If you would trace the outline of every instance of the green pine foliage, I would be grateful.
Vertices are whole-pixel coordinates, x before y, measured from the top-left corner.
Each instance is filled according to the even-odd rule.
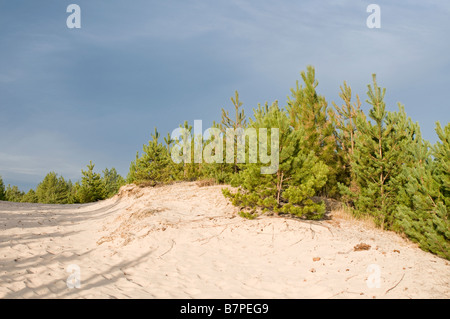
[[[23,197],[25,196],[24,192],[19,190],[18,186],[11,186],[9,183],[5,190],[5,199],[6,201],[15,202],[21,202]]]
[[[73,203],[73,199],[71,195],[72,188],[72,184],[70,181],[66,181],[62,176],[58,177],[58,175],[54,172],[49,172],[45,177],[41,183],[39,183],[36,189],[35,194],[31,193],[27,194],[26,199],[24,197],[24,201],[28,201],[33,202],[36,198],[38,203],[55,204],[64,204]]]
[[[178,175],[178,169],[173,163],[170,157],[170,144],[166,147],[158,141],[160,134],[155,127],[155,132],[151,136],[152,138],[147,145],[143,144],[143,152],[140,157],[138,152],[136,155],[136,160],[131,163],[129,173],[127,179],[127,183],[134,183],[138,184],[145,183],[153,184],[169,182],[175,180]]]
[[[224,137],[226,137],[226,130],[229,129],[237,130],[238,129],[245,129],[247,125],[245,113],[243,109],[240,109],[243,104],[239,99],[239,95],[238,91],[235,91],[235,97],[231,97],[230,99],[232,102],[235,109],[235,115],[234,119],[231,118],[229,112],[222,108],[222,116],[221,123],[217,126],[221,131]],[[234,162],[232,166],[234,174],[238,172],[237,149],[237,134],[234,138]]]
[[[441,195],[440,198],[444,203],[448,210],[450,206],[450,123],[448,123],[443,130],[441,125],[438,121],[436,124],[436,132],[440,140],[433,148],[433,154],[435,159],[436,171],[436,179],[440,186],[439,189]]]
[[[342,164],[339,169],[340,183],[338,181],[338,188],[339,184],[348,186],[350,191],[354,193],[358,193],[358,187],[356,180],[355,172],[352,167],[354,152],[355,154],[355,145],[358,133],[357,126],[357,118],[359,117],[365,122],[365,116],[361,109],[361,102],[358,95],[356,95],[356,102],[352,102],[352,91],[345,81],[343,86],[340,87],[341,91],[339,95],[345,104],[340,107],[333,102],[335,110],[331,115],[335,128],[335,134],[338,144],[338,148],[339,156],[342,160]],[[350,198],[343,192],[341,199],[345,202],[350,201]]]
[[[2,201],[6,199],[5,188],[5,186],[1,176],[0,177],[0,200],[2,200]]]
[[[48,173],[41,182],[37,185],[36,190],[32,189],[26,194],[19,190],[17,186],[9,186],[4,192],[3,200],[19,202],[53,204],[61,204],[86,203],[111,197],[116,194],[121,186],[125,185],[126,182],[123,177],[118,174],[115,168],[110,169],[106,168],[103,172],[103,178],[100,174],[93,172],[94,164],[91,162],[88,166],[88,171],[82,171],[83,177],[81,181],[74,184],[69,180],[67,181],[61,176],[53,172]],[[0,191],[2,190],[0,183]]]
[[[37,185],[36,190],[31,189],[26,193],[22,191],[16,186],[7,185],[6,189],[0,176],[0,200],[31,203],[58,204],[86,203],[111,197],[116,194],[121,186],[125,185],[126,182],[123,177],[118,174],[115,168],[110,169],[106,168],[103,172],[103,178],[100,174],[93,172],[94,165],[91,161],[86,172],[82,170],[83,177],[81,181],[74,184],[69,180],[66,180],[54,172],[48,173],[41,182]]]
[[[196,153],[201,155],[204,143],[202,140],[201,136],[196,136],[193,131],[193,127],[189,125],[187,121],[186,121],[183,126],[180,125],[180,128],[183,127],[189,132],[190,148],[190,157],[192,159],[188,162],[183,162],[183,177],[179,177],[179,179],[187,181],[192,181],[200,179],[203,177],[203,171],[204,165],[203,161],[196,163],[195,157]],[[181,164],[179,167],[181,168]]]
[[[253,217],[259,213],[272,212],[291,214],[299,217],[316,218],[321,218],[326,209],[323,203],[315,203],[310,199],[327,182],[328,167],[314,155],[314,151],[304,149],[304,131],[300,129],[295,130],[290,126],[289,119],[285,110],[279,108],[278,103],[274,102],[269,108],[267,104],[263,107],[259,106],[254,112],[254,120],[250,119],[249,128],[255,128],[259,136],[259,128],[265,128],[270,136],[274,127],[279,129],[279,164],[274,174],[261,174],[261,167],[267,165],[262,163],[245,164],[233,180],[232,186],[238,186],[238,191],[233,193],[228,189],[224,189],[224,196],[231,198],[233,204],[241,208],[244,217]],[[268,152],[273,152],[270,146]]]
[[[221,133],[222,153],[223,162],[217,163],[207,163],[203,165],[202,172],[205,177],[213,178],[217,184],[221,184],[230,183],[234,173],[235,174],[239,172],[240,166],[237,160],[237,134],[233,138],[234,145],[233,148],[233,152],[234,156],[233,163],[226,163],[226,143],[227,145],[226,137],[227,129],[238,130],[247,128],[247,121],[245,112],[242,108],[243,103],[240,100],[238,91],[235,91],[235,96],[230,98],[231,101],[234,107],[234,117],[230,115],[229,111],[222,108],[221,122],[219,123],[213,122],[213,128],[219,129]],[[205,146],[213,142],[214,138],[212,137],[209,139],[205,140]],[[214,149],[214,153],[212,155],[214,156],[218,150]]]
[[[209,178],[213,179],[216,184],[229,184],[234,174],[234,164],[230,164],[225,162],[221,163],[203,163],[201,174],[204,178]],[[212,141],[207,140],[205,144],[206,145]],[[225,158],[225,155],[222,156]]]
[[[288,97],[288,104],[287,109],[289,113],[289,118],[291,126],[296,130],[304,130],[304,148],[314,151],[314,154],[329,167],[328,179],[322,190],[323,194],[336,197],[338,194],[339,168],[341,161],[337,151],[337,142],[334,134],[335,130],[332,119],[331,112],[326,101],[324,96],[319,95],[316,90],[318,83],[315,77],[315,70],[312,66],[308,66],[306,72],[302,71],[301,75],[304,85],[299,85],[298,80],[295,88],[291,90],[292,98]]]
[[[421,248],[445,258],[450,259],[450,215],[448,186],[450,155],[450,124],[443,130],[438,122],[436,129],[441,142],[437,142],[433,148],[419,136],[415,142],[410,144],[405,150],[410,158],[409,164],[403,167],[403,177],[406,182],[403,189],[399,194],[399,200],[400,204],[397,208],[395,226],[411,239],[419,244]]]
[[[146,185],[164,184],[179,180],[190,181],[203,179],[232,185],[234,190],[223,188],[223,194],[239,207],[241,216],[251,219],[265,213],[285,214],[310,219],[324,218],[325,204],[317,200],[321,196],[338,198],[357,216],[371,216],[380,227],[403,233],[425,250],[450,260],[450,123],[442,127],[438,121],[435,129],[440,140],[433,146],[422,138],[419,126],[408,117],[403,106],[399,103],[397,112],[388,111],[384,99],[386,90],[378,86],[375,74],[367,93],[368,113],[364,114],[359,96],[352,102],[352,89],[344,82],[339,94],[343,104],[330,109],[325,98],[317,92],[318,82],[312,65],[301,73],[302,84],[296,83],[287,102],[286,108],[279,107],[277,102],[254,108],[252,118],[247,119],[237,90],[231,100],[233,107],[230,112],[222,108],[220,123],[214,122],[210,137],[198,137],[186,120],[180,127],[187,134],[174,140],[169,133],[160,143],[160,135],[156,128],[149,141],[131,163],[127,179],[123,179],[114,168],[104,170],[102,175],[95,172],[92,161],[82,173],[82,179],[74,184],[53,172],[49,173],[39,185],[25,194],[15,186],[5,186],[0,176],[0,200],[59,204],[92,202],[112,197],[125,182]],[[255,137],[248,134],[245,138],[245,159],[238,151],[243,140],[239,133],[228,140],[227,129],[236,132],[247,129],[255,131],[257,147],[256,158],[250,145]],[[279,139],[271,145],[271,135],[279,130]],[[262,145],[263,133],[270,145]],[[277,150],[279,161],[273,161]],[[235,143],[231,149],[226,143]],[[270,168],[267,159],[272,159]],[[199,163],[199,153],[203,159]],[[273,173],[266,174],[268,168]]]
[[[86,171],[82,170],[82,175],[81,183],[79,184],[77,192],[78,200],[81,203],[86,203],[98,201],[106,198],[105,190],[103,181],[100,174],[94,172],[95,163],[94,165],[91,160],[87,166],[88,170]]]
[[[115,195],[119,191],[120,187],[126,184],[125,180],[122,176],[118,174],[116,169],[114,168],[110,169],[110,171],[107,167],[103,172],[103,177],[102,179],[105,197],[105,198],[109,198]]]
[[[126,178],[126,182],[129,184],[131,184],[136,183],[137,179],[137,175],[138,169],[137,165],[139,158],[139,151],[136,152],[135,160],[130,163],[129,171]]]
[[[164,141],[166,144],[168,154],[170,154],[172,144],[175,142],[172,138],[170,134],[171,133],[167,133],[166,137],[164,137]]]
[[[358,132],[355,142],[355,148],[351,163],[353,173],[356,179],[357,191],[353,192],[347,187],[341,185],[342,192],[352,199],[357,213],[361,215],[368,214],[373,216],[376,223],[382,227],[389,228],[393,222],[393,215],[396,209],[396,196],[402,184],[397,178],[401,171],[402,165],[406,159],[404,149],[413,138],[416,127],[406,115],[403,106],[399,105],[399,112],[387,112],[384,100],[385,90],[378,87],[375,75],[373,75],[373,87],[368,84],[368,102],[372,107],[369,111],[369,122],[361,113],[357,117],[356,125]]]
[[[24,195],[21,201],[27,203],[38,203],[39,201],[39,199],[37,195],[35,190],[31,189],[30,188],[29,192]]]
[[[203,161],[197,164],[195,160],[196,154],[201,154],[204,145],[204,141],[202,141],[200,136],[195,136],[193,131],[193,127],[186,120],[183,125],[179,125],[180,129],[184,129],[186,133],[186,136],[181,137],[180,140],[175,141],[174,145],[178,150],[179,154],[183,159],[181,163],[175,165],[173,170],[176,174],[172,175],[172,180],[176,180],[193,181],[199,179],[203,177],[203,171],[204,165]],[[184,149],[182,145],[187,144],[189,145],[189,149]],[[173,163],[171,156],[170,158],[171,163]]]

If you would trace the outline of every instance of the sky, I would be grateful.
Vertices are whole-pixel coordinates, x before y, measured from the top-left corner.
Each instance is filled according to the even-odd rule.
[[[247,115],[260,103],[277,101],[284,107],[291,90],[301,78],[300,72],[310,65],[315,67],[319,94],[324,95],[330,107],[334,101],[340,106],[339,88],[345,80],[362,101],[366,100],[367,87],[375,72],[379,86],[386,88],[387,110],[396,112],[398,102],[403,103],[409,117],[420,124],[423,137],[433,143],[437,141],[435,122],[448,123],[450,118],[450,18],[450,1],[372,1],[354,0],[297,1],[185,0],[181,1],[117,0],[0,0],[0,174],[5,184],[17,185],[25,191],[36,186],[48,172],[53,171],[73,181],[80,180],[81,172],[92,159],[96,171],[114,167],[126,177],[130,163],[149,140],[156,126],[163,137],[185,121],[203,120],[203,129],[220,120],[221,108],[232,109],[230,98],[237,89]],[[68,28],[66,22],[70,14],[66,10],[70,4],[78,4],[81,10],[81,28]],[[379,4],[381,28],[368,28],[366,22],[370,14],[366,10],[370,3]],[[362,108],[367,111],[369,106],[364,102]]]

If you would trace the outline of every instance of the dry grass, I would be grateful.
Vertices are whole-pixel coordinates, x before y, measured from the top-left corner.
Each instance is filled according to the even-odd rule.
[[[216,184],[215,179],[213,178],[207,178],[209,179],[204,179],[197,181],[197,185],[200,187],[204,187],[217,185]]]
[[[340,208],[332,211],[332,218],[335,219],[339,219],[347,221],[354,223],[357,223],[369,229],[375,229],[380,227],[377,227],[373,217],[368,215],[365,215],[361,217],[357,217],[350,212],[349,210],[344,207]]]
[[[161,208],[146,208],[131,213],[118,216],[115,220],[116,222],[120,222],[119,226],[112,232],[109,235],[101,237],[97,242],[97,245],[107,242],[111,242],[120,237],[123,240],[121,246],[125,246],[132,241],[138,237],[144,237],[152,231],[163,230],[166,230],[154,225],[148,224],[141,222],[142,220],[151,216],[157,213],[165,211],[165,209]],[[145,235],[137,236],[144,228],[149,229]]]

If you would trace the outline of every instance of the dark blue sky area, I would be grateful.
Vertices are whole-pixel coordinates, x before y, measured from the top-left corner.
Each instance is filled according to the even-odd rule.
[[[82,169],[92,159],[98,171],[115,166],[124,177],[136,153],[149,139],[155,125],[164,136],[186,120],[192,124],[195,119],[202,119],[204,130],[215,120],[219,120],[221,107],[231,108],[230,98],[238,89],[248,116],[257,104],[277,100],[284,106],[292,88],[308,64],[315,66],[319,93],[325,95],[330,106],[332,101],[342,104],[338,97],[339,87],[345,80],[364,101],[371,74],[376,73],[379,84],[387,89],[386,99],[389,110],[397,110],[397,102],[404,103],[409,116],[420,124],[425,138],[435,143],[434,123],[438,120],[445,125],[449,119],[449,65],[450,4],[444,1],[378,1],[381,11],[381,29],[369,29],[366,25],[368,1],[355,0],[341,1],[130,1],[62,0],[22,1],[0,1],[0,174],[6,184],[15,184],[25,190],[36,185],[48,172],[54,171],[73,181],[80,178]],[[81,29],[70,29],[66,27],[67,5],[75,3],[81,7]]]

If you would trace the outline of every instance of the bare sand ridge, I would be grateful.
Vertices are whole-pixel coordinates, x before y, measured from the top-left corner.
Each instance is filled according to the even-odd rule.
[[[200,187],[195,183],[181,183],[168,186],[152,188],[124,187],[114,198],[93,204],[77,205],[49,205],[0,202],[0,298],[7,298],[435,298],[450,298],[450,263],[445,260],[423,251],[396,234],[367,227],[362,223],[340,219],[332,215],[330,220],[312,222],[276,217],[264,217],[254,220],[247,220],[237,216],[235,208],[221,195],[221,186]],[[80,268],[80,288],[68,289],[66,282],[69,275],[66,269],[73,264]],[[379,269],[379,287],[374,287]]]

